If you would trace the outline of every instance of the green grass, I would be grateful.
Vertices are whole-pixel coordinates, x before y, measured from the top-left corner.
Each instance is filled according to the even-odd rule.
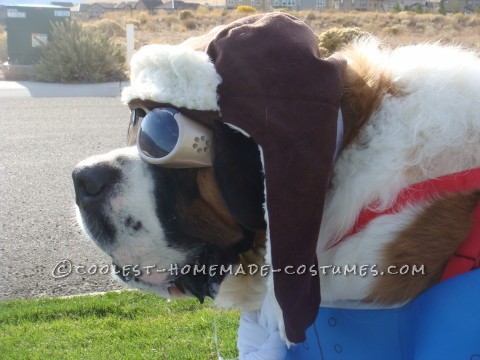
[[[86,296],[58,299],[16,300],[0,302],[0,359],[165,359],[216,359],[216,352],[214,342],[214,315],[216,313],[220,352],[224,358],[233,358],[237,356],[236,341],[239,314],[235,311],[226,311],[214,308],[211,302],[201,305],[195,300],[175,300],[169,302],[154,295],[133,291],[126,291],[94,296]]]

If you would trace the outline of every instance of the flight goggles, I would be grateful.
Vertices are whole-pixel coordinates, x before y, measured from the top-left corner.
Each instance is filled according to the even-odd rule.
[[[136,143],[139,154],[143,160],[151,164],[177,168],[207,167],[212,165],[211,145],[212,139],[212,131],[207,127],[187,117],[174,108],[157,108],[150,110],[140,108],[132,109],[127,139],[128,146]]]

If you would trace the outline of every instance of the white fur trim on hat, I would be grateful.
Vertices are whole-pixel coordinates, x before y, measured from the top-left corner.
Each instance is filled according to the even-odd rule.
[[[131,86],[125,88],[122,93],[122,100],[125,104],[134,99],[149,100],[162,103],[168,103],[178,107],[182,107],[194,110],[219,110],[217,102],[217,87],[221,82],[221,78],[207,54],[181,45],[174,46],[168,45],[146,45],[133,55],[131,62]]]

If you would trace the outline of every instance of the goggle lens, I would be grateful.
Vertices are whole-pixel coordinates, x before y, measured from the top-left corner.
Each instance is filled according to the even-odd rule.
[[[140,151],[142,151],[148,157],[157,159],[165,157],[173,151],[178,142],[179,136],[179,127],[177,122],[174,117],[178,112],[172,109],[162,108],[156,108],[149,112],[144,118],[140,125],[137,139]]]

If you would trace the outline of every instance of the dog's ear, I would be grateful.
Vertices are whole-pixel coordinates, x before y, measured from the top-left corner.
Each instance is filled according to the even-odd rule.
[[[246,228],[252,230],[262,230],[266,228],[263,205],[265,201],[264,194],[264,182],[263,167],[261,162],[260,153],[258,146],[252,139],[233,129],[223,123],[215,122],[213,126],[214,133],[213,140],[213,150],[214,156],[213,161],[214,173],[223,197],[230,212],[239,223]]]

